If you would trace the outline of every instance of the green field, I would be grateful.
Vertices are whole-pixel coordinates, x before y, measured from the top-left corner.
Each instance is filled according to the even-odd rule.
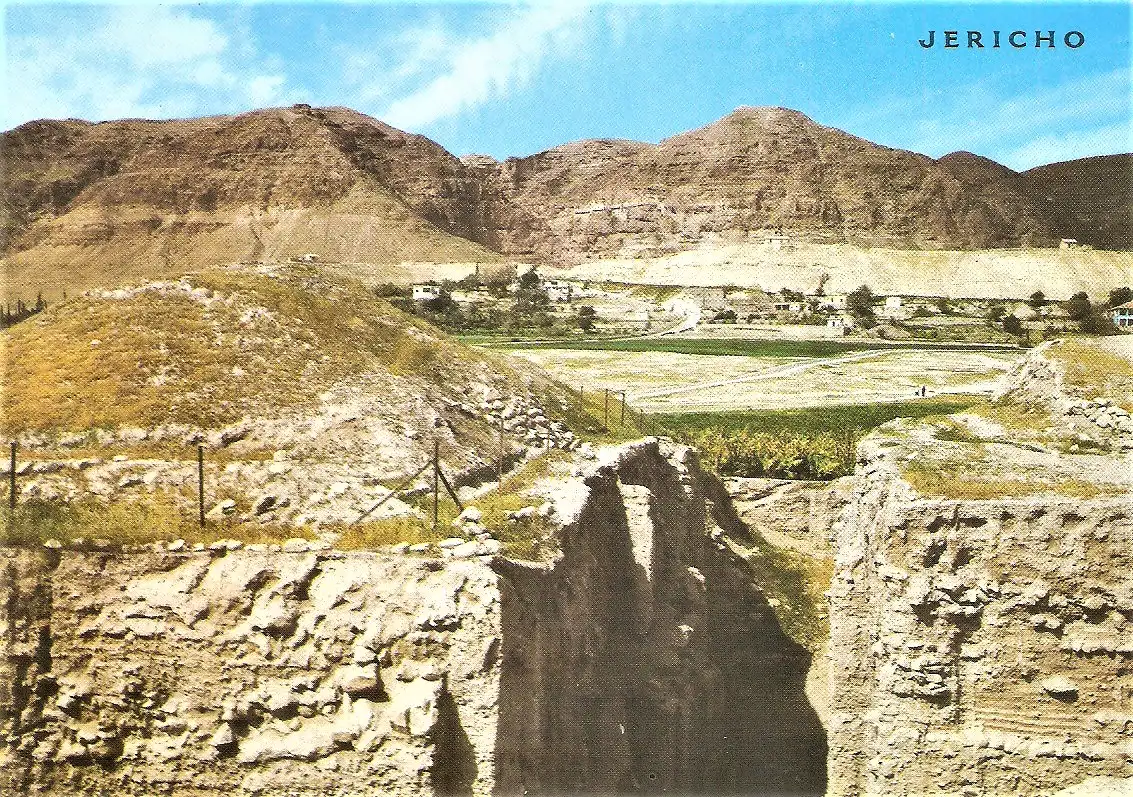
[[[976,404],[981,399],[970,397],[929,398],[904,402],[863,404],[777,411],[767,410],[665,414],[650,416],[667,433],[699,450],[704,461],[723,476],[799,479],[829,479],[851,474],[854,468],[856,443],[866,433],[886,422],[898,418],[918,418],[959,412]]]
[[[852,430],[867,432],[894,418],[921,418],[932,415],[951,414],[965,410],[979,401],[975,396],[926,398],[894,403],[873,403],[781,410],[755,410],[658,414],[649,416],[659,425],[678,433],[712,430],[742,430],[775,434],[788,432],[803,435],[814,435],[836,433]]]
[[[681,354],[789,358],[826,358],[854,352],[882,349],[899,351],[907,349],[969,351],[1018,350],[1013,346],[979,346],[967,344],[940,344],[936,345],[887,343],[878,341],[769,340],[668,338],[651,338],[647,339],[535,341],[506,341],[492,345],[506,349],[553,349],[640,352],[665,352]]]

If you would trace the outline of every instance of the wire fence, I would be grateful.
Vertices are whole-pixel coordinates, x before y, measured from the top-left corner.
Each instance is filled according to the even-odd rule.
[[[474,457],[490,463],[469,473],[448,473],[441,457],[441,440],[434,437],[429,460],[385,492],[383,496],[367,505],[347,525],[363,523],[395,497],[404,497],[422,475],[429,473],[427,494],[433,532],[439,530],[442,500],[451,499],[459,512],[466,508],[457,491],[461,481],[482,483],[494,477],[498,491],[505,489],[509,468],[522,458],[509,442],[509,432],[516,433],[501,415],[496,425],[497,437],[496,449],[487,457]],[[626,391],[604,388],[587,391],[582,385],[577,390],[577,417],[588,420],[586,432],[603,436],[623,437],[629,434],[650,434],[655,424],[648,414],[629,405]],[[29,457],[22,467],[19,461],[19,443],[13,439],[10,443],[7,480],[9,513],[15,513],[20,501],[20,477],[26,475],[37,476],[56,471],[43,467],[43,460]],[[208,459],[205,443],[197,442],[195,454],[195,521],[202,530],[210,521],[208,507],[211,486],[206,478]],[[548,451],[554,443],[548,435],[541,441]],[[129,461],[121,453],[111,461]],[[186,477],[179,481],[187,489]],[[230,456],[220,459],[232,464]]]

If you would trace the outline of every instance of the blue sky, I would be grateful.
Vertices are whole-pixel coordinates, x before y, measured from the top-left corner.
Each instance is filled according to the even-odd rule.
[[[349,106],[408,130],[428,135],[456,154],[524,155],[579,138],[613,137],[652,141],[709,123],[741,105],[776,105],[798,109],[820,122],[884,144],[936,155],[966,149],[1021,169],[1056,160],[1130,151],[1130,5],[1123,3],[896,4],[666,3],[409,4],[405,3],[214,3],[126,5],[15,3],[2,1],[5,75],[0,124],[6,129],[35,118],[163,118],[234,112],[298,102]],[[1029,31],[1026,49],[922,49],[917,42],[930,29],[982,30]],[[1056,49],[1033,47],[1035,29],[1057,31]],[[1087,43],[1074,51],[1063,46],[1062,34],[1081,30]]]

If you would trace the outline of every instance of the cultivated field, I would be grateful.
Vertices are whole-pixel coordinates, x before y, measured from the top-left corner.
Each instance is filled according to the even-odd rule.
[[[990,393],[995,382],[1020,356],[1015,352],[907,349],[874,349],[819,356],[747,356],[673,353],[661,351],[596,351],[553,349],[516,349],[510,354],[538,364],[565,382],[591,390],[608,388],[627,391],[627,400],[646,412],[665,412],[792,408],[906,400],[925,385],[928,394]]]

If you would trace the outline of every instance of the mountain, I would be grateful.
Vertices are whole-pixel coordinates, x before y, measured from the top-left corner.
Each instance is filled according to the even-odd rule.
[[[910,249],[960,249],[1056,245],[1060,237],[1075,237],[1099,247],[1130,247],[1129,155],[1044,166],[1021,175],[972,153],[954,153],[939,159],[880,146],[782,108],[742,108],[716,122],[653,144],[621,140],[579,141],[523,158],[456,157],[428,138],[406,133],[350,109],[297,106],[229,116],[167,121],[124,120],[94,124],[74,120],[32,122],[0,135],[0,241],[9,296],[167,276],[205,265],[236,261],[278,261],[309,253],[359,271],[368,263],[372,278],[404,278],[395,263],[493,263],[509,258],[566,265],[603,257],[653,256],[705,245],[752,241],[780,228],[799,240]]]
[[[1,234],[9,281],[18,284],[99,285],[107,281],[168,275],[203,265],[244,260],[279,260],[311,252],[329,260],[383,263],[408,260],[493,262],[501,258],[479,242],[488,240],[480,184],[469,180],[461,162],[431,140],[399,131],[347,109],[298,106],[233,116],[162,122],[130,120],[93,124],[74,121],[35,121],[3,134],[0,149],[3,165]]]
[[[1087,158],[1052,164],[1031,169],[1022,174],[1022,181],[1035,199],[1048,205],[1062,237],[1072,237],[1099,248],[1133,249],[1133,154],[1122,154]]]
[[[810,240],[903,248],[965,249],[1004,246],[1048,246],[1057,242],[1041,205],[1016,187],[1008,169],[998,178],[965,171],[958,156],[937,161],[922,155],[888,148],[816,123],[797,111],[779,108],[741,108],[719,121],[653,145],[620,141],[591,141],[565,145],[527,158],[507,159],[487,175],[498,191],[544,220],[542,227],[503,239],[508,254],[551,256],[566,261],[620,254],[658,254],[708,238],[735,239],[781,227]]]

